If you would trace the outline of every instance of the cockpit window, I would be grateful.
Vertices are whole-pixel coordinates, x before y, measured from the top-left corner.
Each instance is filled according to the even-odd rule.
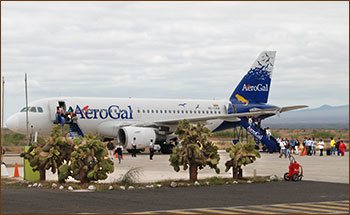
[[[37,107],[38,112],[43,112],[43,111],[42,107]]]
[[[36,109],[36,107],[30,107],[29,111],[32,112],[37,112]]]
[[[26,112],[26,107],[23,107],[20,112]]]

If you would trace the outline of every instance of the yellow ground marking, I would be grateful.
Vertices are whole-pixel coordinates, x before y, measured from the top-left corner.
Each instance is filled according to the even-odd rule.
[[[273,207],[277,205],[271,205],[267,206],[253,206],[256,208],[260,208],[268,210],[272,210],[277,211],[281,213],[292,213],[290,212],[294,213],[309,214],[314,213],[312,212],[307,212],[299,210],[297,210],[290,208],[286,209],[282,208],[274,208],[276,207]]]
[[[341,206],[345,206],[349,207],[349,203],[343,202],[345,203],[337,202],[321,202],[319,203],[326,204],[337,205]]]
[[[317,204],[313,204],[315,205],[311,205],[315,207],[327,208],[331,208],[339,210],[347,210],[348,212],[349,208],[349,205],[348,207],[336,206],[325,205]]]
[[[315,206],[310,204],[310,207],[305,207],[298,205],[275,205],[275,207],[280,207],[294,209],[292,208],[301,209],[312,211],[322,212],[333,213],[337,211],[335,210],[330,210],[322,209],[310,208]],[[303,213],[305,212],[303,211],[302,211]]]
[[[263,211],[250,209],[236,208],[224,208],[222,209],[238,212],[245,212],[257,214],[273,214],[275,213]]]
[[[161,214],[167,213],[176,214],[194,214],[194,212],[187,211],[175,210],[172,210],[168,211],[161,211],[160,210]]]
[[[214,214],[234,214],[231,212],[229,212],[216,209],[215,210],[213,209],[196,209],[191,211],[195,211],[194,213],[198,212],[196,211],[202,212],[206,212]]]

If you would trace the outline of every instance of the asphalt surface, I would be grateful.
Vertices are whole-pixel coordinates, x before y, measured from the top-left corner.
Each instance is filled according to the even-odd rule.
[[[215,186],[191,187],[167,188],[163,188],[139,190],[121,190],[103,191],[84,193],[80,193],[65,191],[19,187],[14,187],[7,185],[2,185],[1,194],[1,214],[46,213],[130,213],[150,211],[187,209],[194,208],[225,207],[229,207],[251,205],[259,205],[314,202],[349,200],[349,184],[305,181],[299,182],[280,182],[249,184],[239,184]]]

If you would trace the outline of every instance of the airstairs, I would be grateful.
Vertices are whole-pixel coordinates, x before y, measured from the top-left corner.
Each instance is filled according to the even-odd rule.
[[[240,125],[241,126],[247,130],[255,139],[257,144],[260,142],[269,149],[270,152],[277,152],[278,150],[278,144],[275,138],[271,136],[269,139],[262,129],[256,126],[255,123],[249,124],[247,119],[245,118],[241,118]]]

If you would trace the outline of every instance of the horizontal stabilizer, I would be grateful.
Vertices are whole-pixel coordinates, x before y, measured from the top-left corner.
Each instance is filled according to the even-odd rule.
[[[294,110],[305,108],[308,108],[308,106],[304,105],[300,105],[298,106],[293,106],[283,107],[280,109],[280,113],[289,111]]]

